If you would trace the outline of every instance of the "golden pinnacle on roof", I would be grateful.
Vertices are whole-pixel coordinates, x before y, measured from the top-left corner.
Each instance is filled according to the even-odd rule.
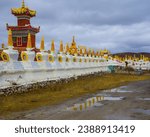
[[[95,55],[95,53],[93,49],[92,54],[94,57]]]
[[[75,43],[75,36],[73,36],[73,38],[72,42]]]
[[[88,50],[88,55],[91,55],[91,49]]]
[[[22,2],[22,3],[21,7],[17,8],[12,8],[11,10],[13,15],[14,14],[16,16],[20,15],[24,15],[24,14],[28,16],[32,17],[36,16],[36,11],[32,10],[30,10],[27,6],[26,8],[24,0]]]
[[[25,4],[24,0],[22,0],[22,8],[26,7],[25,6]]]
[[[28,32],[28,37],[27,44],[27,48],[30,49],[32,48],[31,38],[31,34],[29,33]]]
[[[86,49],[85,47],[84,54],[85,56],[87,53]]]
[[[81,48],[80,51],[80,55],[84,54],[83,53]]]
[[[42,37],[41,42],[40,49],[42,52],[45,48],[44,43],[44,37]]]
[[[63,43],[64,42],[60,41],[60,48],[59,52],[63,52]]]
[[[51,52],[55,52],[55,45],[54,40],[52,40],[51,45]]]
[[[66,47],[66,52],[69,53],[69,44],[67,42]]]
[[[97,51],[96,54],[97,57],[99,57],[99,51]]]
[[[2,49],[6,48],[5,47],[4,43],[1,44]]]
[[[13,46],[12,33],[11,29],[9,29],[8,32],[8,46]]]

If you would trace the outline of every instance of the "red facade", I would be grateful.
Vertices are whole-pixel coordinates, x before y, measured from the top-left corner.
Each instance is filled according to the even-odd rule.
[[[36,11],[33,11],[26,7],[25,7],[24,3],[23,3],[21,8],[12,9],[12,14],[17,17],[17,26],[9,26],[7,23],[7,30],[11,29],[12,30],[13,44],[14,48],[20,50],[18,51],[26,50],[27,44],[28,33],[32,34],[31,35],[32,48],[35,48],[36,46],[36,32],[37,34],[40,30],[40,27],[36,28],[37,27],[32,27],[30,23],[30,19],[36,15]],[[22,11],[20,12],[17,11]]]

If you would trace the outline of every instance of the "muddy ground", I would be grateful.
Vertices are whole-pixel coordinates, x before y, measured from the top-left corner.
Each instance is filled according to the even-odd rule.
[[[70,100],[67,101],[61,104],[52,106],[44,107],[24,112],[20,112],[14,113],[7,117],[1,117],[0,119],[27,119],[48,120],[117,120],[146,120],[150,119],[150,80],[146,80],[148,81],[143,81],[135,82],[128,84],[128,85],[113,89],[109,90],[99,91],[95,94],[90,94],[76,99]],[[99,101],[92,106],[85,109],[81,111],[81,110],[67,110],[65,109],[72,106],[75,104],[80,103],[84,103],[87,99],[93,97],[97,97],[95,96],[100,96],[104,97],[104,100]]]

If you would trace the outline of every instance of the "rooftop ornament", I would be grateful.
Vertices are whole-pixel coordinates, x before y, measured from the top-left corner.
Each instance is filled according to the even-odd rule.
[[[26,15],[32,17],[36,16],[36,11],[32,10],[30,10],[27,6],[26,8],[24,0],[22,2],[22,6],[19,8],[12,8],[11,10],[13,15],[14,13],[15,16],[22,15]]]

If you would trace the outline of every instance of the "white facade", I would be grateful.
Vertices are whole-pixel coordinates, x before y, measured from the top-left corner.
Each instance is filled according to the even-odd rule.
[[[24,51],[21,53],[27,54],[27,60],[22,61],[18,61],[18,51],[15,51],[11,49],[2,51],[9,55],[10,60],[7,62],[1,61],[0,64],[0,88],[2,88],[11,87],[13,84],[22,85],[33,83],[50,80],[57,80],[63,78],[68,78],[83,75],[90,74],[96,72],[108,72],[110,71],[108,67],[110,65],[119,65],[114,61],[108,61],[102,58],[97,57],[93,56],[94,57],[82,56],[76,56],[78,55],[73,56],[68,54],[67,55],[62,53],[58,54],[49,54],[43,51],[35,54],[35,52],[30,50]],[[40,60],[34,61],[35,57]],[[51,59],[48,58],[51,57]]]

